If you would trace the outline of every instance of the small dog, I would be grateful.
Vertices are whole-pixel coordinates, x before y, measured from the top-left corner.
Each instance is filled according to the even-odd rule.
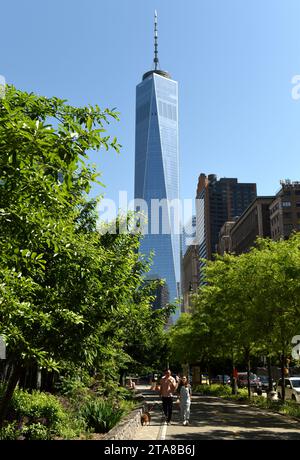
[[[147,424],[150,425],[151,420],[151,416],[150,411],[153,409],[154,405],[154,404],[152,405],[148,405],[147,404],[146,409],[141,416],[141,422],[142,426],[147,425]]]
[[[141,425],[143,426],[148,424],[149,426],[151,421],[151,416],[149,412],[144,412],[141,416]]]

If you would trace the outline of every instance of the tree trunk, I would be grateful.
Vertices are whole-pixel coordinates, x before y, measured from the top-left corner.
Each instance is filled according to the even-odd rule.
[[[250,362],[249,351],[246,352],[247,360],[247,382],[248,396],[249,400],[251,397],[251,393],[250,376]]]
[[[121,386],[125,387],[126,383],[126,374],[124,369],[121,369],[119,372],[119,382],[120,386]]]
[[[209,361],[208,363],[208,368],[207,366],[208,372],[208,382],[210,386],[211,383],[211,376],[212,378],[211,373],[211,369]]]
[[[285,371],[284,373],[285,365],[285,357],[284,352],[281,357],[281,370],[282,388],[282,400],[284,403],[285,399]]]
[[[237,395],[238,393],[237,378],[236,380],[235,373],[235,364],[233,359],[232,361],[232,381],[231,379],[232,393],[233,395]]]
[[[22,371],[22,367],[18,364],[16,364],[13,369],[8,381],[4,394],[0,403],[0,427],[2,427],[6,417],[10,402],[19,379]]]
[[[267,358],[267,362],[268,378],[268,390],[269,392],[273,391],[273,382],[271,368],[271,358],[268,354]]]

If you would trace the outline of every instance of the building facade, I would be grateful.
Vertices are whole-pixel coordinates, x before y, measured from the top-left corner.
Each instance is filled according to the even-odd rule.
[[[281,187],[275,196],[271,196],[257,197],[234,223],[230,222],[226,222],[221,229],[219,236],[218,253],[222,255],[226,252],[230,252],[237,255],[249,251],[254,245],[257,237],[267,238],[271,238],[276,241],[282,239],[287,239],[293,231],[300,231],[300,182],[293,182],[285,180],[281,182]]]
[[[185,254],[191,244],[195,244],[196,232],[196,215],[193,215],[189,220],[184,226],[182,232],[182,256],[184,257]]]
[[[235,221],[228,221],[223,224],[219,233],[218,252],[217,250],[218,254],[223,255],[226,253],[228,253],[232,252],[231,247],[232,247],[231,238],[231,230],[235,223]]]
[[[197,292],[200,280],[199,263],[199,246],[195,244],[196,245],[189,245],[184,255],[182,263],[183,270],[182,271],[182,289],[183,299],[182,308],[182,312],[191,312],[191,295]]]
[[[199,257],[209,260],[213,260],[213,255],[218,252],[219,234],[224,223],[228,221],[235,221],[256,197],[256,183],[238,183],[237,178],[221,178],[218,180],[215,174],[208,175],[200,174],[198,181],[196,207],[197,221],[196,225],[197,231],[197,241],[199,245]],[[202,278],[202,272],[201,268],[203,264],[200,261],[200,278]]]
[[[230,230],[230,251],[237,255],[249,251],[250,248],[254,246],[257,237],[271,238],[270,216],[270,212],[269,208],[274,198],[273,196],[266,196],[264,197],[257,197],[237,220]]]
[[[179,160],[178,137],[178,83],[171,78],[170,74],[157,68],[158,59],[155,53],[155,69],[145,73],[141,82],[136,86],[135,173],[135,185],[134,190],[135,208],[146,214],[147,221],[140,249],[141,253],[147,255],[154,253],[150,276],[165,280],[171,302],[180,295],[180,239],[179,217],[173,212],[171,202],[179,199]],[[179,308],[174,320],[180,313]]]
[[[281,189],[279,190],[270,206],[271,236],[273,240],[285,239],[288,238],[293,231],[300,231],[300,182],[292,182],[288,180],[281,181]]]

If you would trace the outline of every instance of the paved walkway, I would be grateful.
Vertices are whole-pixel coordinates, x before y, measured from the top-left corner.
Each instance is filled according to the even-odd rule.
[[[300,440],[300,422],[294,420],[285,416],[265,411],[240,403],[233,402],[214,397],[206,396],[193,396],[191,408],[191,414],[190,425],[184,427],[181,422],[179,409],[175,403],[173,406],[173,420],[170,426],[165,425],[162,410],[162,405],[159,396],[157,392],[149,391],[149,387],[138,387],[137,389],[142,392],[150,406],[154,404],[151,414],[151,425],[141,427],[136,435],[135,440],[209,440],[218,439],[227,440],[240,439],[261,440],[265,439],[272,440]]]

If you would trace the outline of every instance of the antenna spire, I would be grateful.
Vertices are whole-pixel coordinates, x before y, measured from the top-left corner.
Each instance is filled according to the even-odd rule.
[[[159,59],[158,58],[158,44],[157,39],[158,41],[157,23],[157,12],[155,9],[154,16],[154,67],[156,71],[158,68]]]

